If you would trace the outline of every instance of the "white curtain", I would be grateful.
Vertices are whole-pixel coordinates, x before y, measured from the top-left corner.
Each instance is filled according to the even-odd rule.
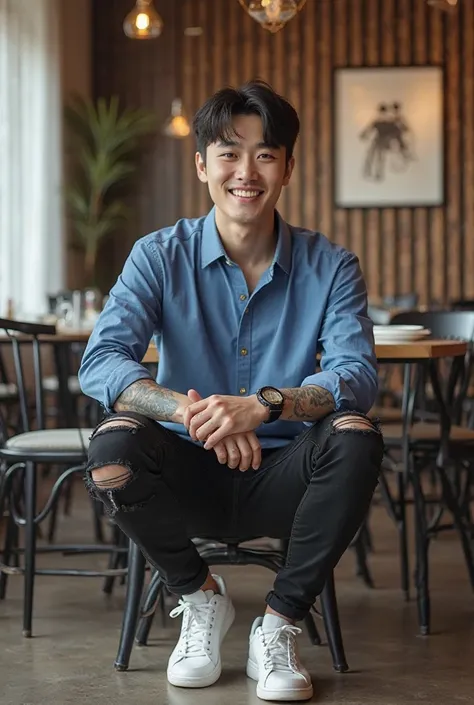
[[[63,238],[61,102],[61,89],[58,0],[0,0],[0,314],[5,315],[8,299],[12,300],[16,317],[35,318],[47,310],[47,294],[57,292],[63,286]]]

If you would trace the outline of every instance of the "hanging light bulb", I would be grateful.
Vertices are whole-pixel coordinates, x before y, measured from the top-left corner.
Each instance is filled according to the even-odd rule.
[[[278,31],[302,9],[307,0],[239,0],[239,2],[246,12],[264,28],[273,33]]]
[[[124,21],[123,26],[124,31],[127,36],[133,39],[152,39],[157,37],[161,34],[163,27],[163,20],[155,9],[152,4],[152,0],[136,0],[135,8],[127,15]]]
[[[172,101],[171,114],[165,123],[163,128],[163,132],[166,136],[178,139],[182,139],[188,136],[191,130],[190,125],[184,113],[181,98],[176,98]]]

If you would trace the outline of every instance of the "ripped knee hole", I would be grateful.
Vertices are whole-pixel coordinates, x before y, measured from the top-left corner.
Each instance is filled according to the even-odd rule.
[[[90,437],[90,440],[107,433],[122,430],[129,431],[132,433],[136,433],[138,429],[143,428],[143,424],[136,420],[128,417],[117,416],[117,417],[108,418],[98,425]]]
[[[350,429],[364,431],[369,431],[378,432],[378,430],[371,420],[365,417],[357,415],[350,415],[346,416],[340,417],[333,421],[333,428],[336,430],[346,430]]]
[[[131,470],[125,466],[117,465],[105,465],[91,470],[91,478],[95,486],[99,489],[113,489],[123,487],[129,480],[132,474]]]

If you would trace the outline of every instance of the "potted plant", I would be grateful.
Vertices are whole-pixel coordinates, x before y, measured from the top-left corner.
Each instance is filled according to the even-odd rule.
[[[99,245],[102,238],[112,232],[120,230],[129,218],[130,212],[125,200],[131,176],[136,169],[140,138],[154,131],[156,124],[155,114],[141,109],[127,108],[120,110],[118,97],[114,96],[108,100],[100,98],[95,102],[83,97],[75,97],[65,110],[67,134],[70,140],[69,183],[66,193],[69,217],[72,227],[73,245],[78,246],[84,251],[84,272],[87,286],[95,286],[96,264]]]

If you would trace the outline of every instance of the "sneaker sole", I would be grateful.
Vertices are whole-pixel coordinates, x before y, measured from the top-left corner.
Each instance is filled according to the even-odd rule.
[[[203,677],[176,677],[168,672],[167,675],[168,682],[172,685],[177,687],[196,688],[200,688],[207,687],[213,684],[219,679],[222,671],[220,653],[219,658],[215,668],[211,673]],[[225,617],[223,629],[221,633],[219,648],[222,644],[223,640],[234,621],[235,617],[235,610],[231,602],[230,607]]]
[[[248,658],[246,670],[247,676],[257,682],[257,686],[256,693],[259,698],[263,700],[278,701],[301,701],[310,699],[313,695],[313,686],[311,685],[303,689],[272,690],[263,688],[258,685],[259,677],[258,665],[249,659]]]

